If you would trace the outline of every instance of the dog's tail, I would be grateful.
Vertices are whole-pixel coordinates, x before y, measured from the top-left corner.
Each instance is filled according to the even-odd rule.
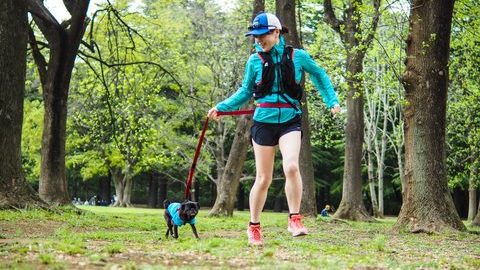
[[[163,205],[164,209],[167,209],[171,202],[167,199],[163,201]]]

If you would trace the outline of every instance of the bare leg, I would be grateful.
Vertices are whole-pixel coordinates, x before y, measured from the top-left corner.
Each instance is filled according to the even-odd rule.
[[[289,213],[299,213],[302,197],[302,192],[303,186],[301,177],[299,169],[299,158],[301,142],[301,131],[292,131],[280,137],[279,142],[279,147],[282,154],[282,162],[284,173],[286,178],[285,191],[289,208]]]
[[[260,222],[260,214],[263,209],[266,200],[267,194],[268,189],[272,181],[273,169],[275,153],[275,146],[265,146],[259,145],[252,141],[254,150],[256,167],[256,179],[254,184],[250,192],[249,205],[250,203],[250,213],[251,217],[250,221],[255,223]]]

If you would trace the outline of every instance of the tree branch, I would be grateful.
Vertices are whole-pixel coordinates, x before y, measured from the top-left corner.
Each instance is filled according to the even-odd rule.
[[[32,16],[35,22],[40,29],[42,33],[50,44],[50,48],[54,47],[53,44],[57,44],[59,40],[59,36],[63,31],[62,27],[55,18],[50,12],[44,5],[42,1],[36,0],[28,0],[28,9]]]
[[[63,0],[64,5],[72,17],[75,12],[75,8],[78,4],[78,1],[76,0]],[[89,2],[87,1],[79,1],[82,2]]]
[[[185,187],[186,185],[185,181],[179,179],[163,171],[156,170],[154,171],[160,174],[164,174],[162,175],[166,176],[175,182],[177,182],[182,183]]]
[[[71,9],[69,11],[71,15],[70,23],[70,27],[67,31],[69,32],[69,38],[70,44],[79,44],[75,42],[83,37],[84,32],[89,21],[86,17],[87,12],[90,0],[84,0],[80,1],[70,0],[64,0],[66,7]],[[74,5],[72,3],[74,1],[77,3]]]
[[[110,68],[112,67],[125,66],[141,64],[144,64],[153,65],[159,68],[165,73],[169,75],[176,84],[180,87],[181,87],[181,85],[172,74],[162,66],[160,64],[150,61],[139,61],[124,63],[109,63],[95,56],[87,54],[79,50],[78,54],[83,56],[87,58],[93,59]],[[90,49],[92,48],[88,46],[86,46]],[[85,46],[85,43],[81,43],[84,44]]]
[[[47,63],[44,57],[41,53],[39,47],[38,49],[38,44],[35,37],[34,32],[31,26],[29,25],[28,29],[29,43],[32,50],[32,54],[37,67],[42,85],[45,85],[47,76]]]
[[[28,11],[33,15],[37,17],[43,21],[47,24],[52,25],[59,27],[60,25],[53,15],[50,13],[48,9],[44,6],[43,1],[35,0],[27,0],[28,6]]]
[[[82,40],[81,43],[83,45],[88,48],[91,53],[95,53],[95,48],[96,44],[95,41],[91,40],[89,45],[86,41]]]
[[[369,32],[366,38],[363,43],[365,46],[365,48],[368,48],[370,45],[375,35],[379,20],[380,14],[379,7],[380,9],[381,0],[375,0],[373,1],[374,11],[375,9],[374,15],[372,19],[372,21]]]
[[[325,12],[324,21],[328,24],[337,32],[342,35],[340,29],[344,22],[338,19],[335,14],[333,8],[331,0],[324,0],[324,10]]]

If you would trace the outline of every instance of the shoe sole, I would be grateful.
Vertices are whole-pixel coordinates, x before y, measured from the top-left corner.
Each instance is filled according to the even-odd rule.
[[[303,236],[309,234],[306,232],[299,232],[301,233],[293,234],[292,232],[292,236],[294,237]]]
[[[302,231],[295,233],[289,228],[287,229],[291,234],[292,232],[292,236],[294,237],[306,235],[309,233],[306,231]]]

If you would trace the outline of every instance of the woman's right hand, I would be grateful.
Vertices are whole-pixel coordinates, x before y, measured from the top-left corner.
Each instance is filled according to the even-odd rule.
[[[207,117],[214,120],[218,121],[220,118],[220,117],[217,113],[218,111],[216,107],[211,108],[208,112]]]

